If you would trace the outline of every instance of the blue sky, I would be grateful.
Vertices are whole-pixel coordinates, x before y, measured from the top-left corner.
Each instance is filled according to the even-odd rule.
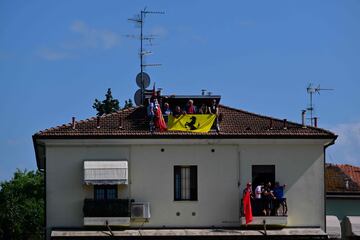
[[[158,35],[153,45],[147,48],[155,53],[147,58],[147,63],[162,63],[161,67],[147,69],[152,81],[167,94],[199,94],[203,88],[221,96],[223,104],[266,115],[300,122],[300,112],[309,104],[306,88],[309,83],[335,89],[313,96],[320,126],[335,131],[339,136],[337,144],[328,149],[327,162],[344,163],[360,165],[360,51],[360,2],[356,0],[340,1],[197,1],[101,1],[89,0],[35,1],[5,0],[0,2],[0,100],[2,107],[0,122],[0,181],[11,177],[16,168],[36,169],[36,164],[31,137],[36,131],[70,122],[73,115],[80,120],[95,115],[92,105],[95,98],[102,98],[110,86],[114,96],[123,103],[125,99],[132,98],[136,90],[135,77],[139,70],[138,50],[139,42],[124,35],[138,33],[138,29],[128,20],[146,6],[151,10],[165,10],[165,15],[150,15],[146,18],[145,33]]]

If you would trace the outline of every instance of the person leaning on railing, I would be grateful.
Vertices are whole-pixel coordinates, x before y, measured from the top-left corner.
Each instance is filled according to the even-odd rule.
[[[278,215],[279,215],[278,212],[280,208],[281,206],[282,208],[282,214],[284,217],[287,213],[287,205],[286,198],[284,198],[284,189],[286,186],[286,184],[280,186],[279,182],[275,182],[275,186],[273,191],[275,198],[276,196],[275,207],[275,214]]]
[[[206,104],[202,104],[200,108],[199,109],[198,113],[201,114],[209,114],[209,109]]]
[[[209,108],[209,113],[217,115],[216,116],[215,122],[216,126],[216,131],[218,132],[220,131],[219,120],[219,110],[216,99],[213,99],[212,104]]]
[[[195,114],[197,113],[196,108],[197,107],[193,104],[193,100],[191,99],[189,99],[188,102],[185,107],[185,112],[188,114]]]

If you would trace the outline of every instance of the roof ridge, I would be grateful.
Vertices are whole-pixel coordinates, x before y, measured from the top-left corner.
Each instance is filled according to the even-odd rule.
[[[102,116],[96,116],[90,117],[85,119],[75,120],[75,124],[85,123],[93,121],[95,121],[98,117],[103,118],[104,118],[118,114],[120,114],[123,112],[125,112],[136,109],[143,106],[134,106],[136,107],[123,108],[111,113],[100,115]],[[70,122],[64,124],[42,130],[35,133],[34,135],[40,134],[49,130],[58,130],[65,127],[70,127],[72,126],[72,122]]]
[[[229,108],[227,109],[234,110],[240,112],[246,113],[247,114],[251,114],[251,115],[259,117],[264,118],[275,120],[281,122],[285,119],[280,119],[275,117],[263,115],[256,113],[251,112],[241,109],[239,109],[231,107],[221,104],[218,104],[222,107]],[[306,128],[308,128],[316,130],[321,130],[330,134],[334,134],[335,135],[334,133],[325,129],[317,127],[310,126],[306,125]],[[299,123],[291,121],[290,121],[286,119],[288,123],[296,125],[300,127],[304,126],[303,125]]]

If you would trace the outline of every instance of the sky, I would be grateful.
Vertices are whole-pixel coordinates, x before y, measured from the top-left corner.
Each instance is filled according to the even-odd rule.
[[[314,95],[314,103],[320,127],[333,131],[339,136],[335,145],[328,148],[326,162],[360,165],[360,1],[355,0],[253,1],[173,1],[63,0],[30,1],[26,0],[1,0],[0,5],[0,95],[1,108],[0,125],[0,181],[10,179],[17,168],[31,170],[37,169],[31,136],[38,131],[70,122],[73,115],[78,119],[85,119],[94,116],[96,112],[92,107],[95,98],[103,99],[107,88],[111,88],[114,96],[123,104],[125,100],[133,97],[137,87],[135,78],[139,70],[139,41],[126,35],[139,34],[139,28],[129,20],[146,7],[151,11],[165,11],[163,15],[146,15],[144,33],[157,35],[151,44],[144,47],[154,53],[146,57],[146,63],[161,63],[162,67],[147,67],[146,72],[151,76],[151,86],[156,81],[156,87],[162,87],[164,94],[201,94],[201,88],[220,95],[222,104],[265,115],[297,122],[301,122],[301,110],[308,106],[309,97],[305,89],[309,84],[334,89]]]

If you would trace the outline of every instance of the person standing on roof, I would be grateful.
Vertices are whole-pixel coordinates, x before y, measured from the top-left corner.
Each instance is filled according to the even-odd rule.
[[[190,99],[189,100],[185,107],[185,112],[188,114],[195,114],[197,113],[196,108],[193,103],[193,101],[194,100]]]
[[[209,107],[209,111],[211,114],[215,114],[216,116],[215,123],[216,127],[216,131],[218,132],[220,131],[219,120],[219,112],[218,105],[216,99],[213,99],[211,106]]]

